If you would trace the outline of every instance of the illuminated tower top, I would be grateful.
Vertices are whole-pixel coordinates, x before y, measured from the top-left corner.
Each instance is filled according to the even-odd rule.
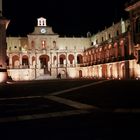
[[[46,24],[46,19],[42,17],[41,17],[37,19],[38,21],[38,25],[36,26],[42,26],[40,27],[44,26],[48,26]]]

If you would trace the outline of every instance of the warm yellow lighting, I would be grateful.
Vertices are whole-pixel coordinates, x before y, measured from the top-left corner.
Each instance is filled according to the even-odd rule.
[[[7,81],[7,72],[0,72],[0,83],[3,83]]]
[[[74,71],[70,73],[70,77],[73,78],[77,77],[76,76],[76,73]]]
[[[102,76],[102,68],[103,67],[99,66],[99,78],[103,77]]]

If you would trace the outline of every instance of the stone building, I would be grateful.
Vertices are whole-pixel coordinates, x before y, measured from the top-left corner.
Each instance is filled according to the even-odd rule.
[[[7,44],[8,50],[7,48],[8,64],[8,69],[9,67],[8,74],[15,80],[29,80],[43,78],[56,78],[59,73],[60,73],[62,78],[75,78],[79,77],[79,72],[82,68],[80,66],[83,62],[83,51],[88,48],[89,48],[90,44],[90,38],[86,38],[82,37],[79,38],[75,37],[59,37],[59,35],[53,32],[52,27],[47,26],[47,23],[45,18],[42,17],[37,19],[37,25],[35,28],[33,33],[27,35],[27,37],[7,37]]]
[[[126,5],[126,9],[124,9],[130,13],[130,17],[129,19],[125,21],[121,20],[118,24],[114,24],[110,27],[92,36],[91,41],[91,47],[84,51],[83,60],[83,66],[85,67],[86,75],[86,76],[90,76],[100,78],[106,78],[111,79],[109,78],[117,79],[115,78],[122,79],[130,79],[135,78],[139,79],[140,77],[140,1],[136,0],[132,1]]]
[[[46,19],[42,17],[37,19],[37,25],[35,28],[33,33],[27,35],[27,37],[7,37],[7,52],[8,74],[15,80],[29,80],[45,78],[56,78],[59,73],[62,78],[77,78],[86,77],[114,79],[123,79],[140,78],[140,14],[140,1],[132,1],[127,5],[125,10],[130,13],[130,17],[127,21],[122,19],[118,22],[100,32],[92,36],[82,37],[81,38],[75,37],[61,37],[56,33],[53,32],[52,27],[47,26]]]

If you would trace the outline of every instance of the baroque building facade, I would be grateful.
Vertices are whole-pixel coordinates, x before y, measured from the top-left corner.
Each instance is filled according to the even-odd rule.
[[[7,52],[8,60],[7,58],[8,71],[8,75],[12,77],[13,80],[29,80],[45,78],[47,79],[56,78],[60,73],[62,78],[78,78],[87,77],[115,79],[124,79],[139,78],[140,76],[140,18],[140,1],[135,1],[127,5],[125,10],[130,13],[130,19],[126,20],[120,20],[120,22],[116,23],[102,31],[97,33],[92,36],[82,37],[61,37],[56,33],[53,32],[52,27],[47,26],[46,19],[42,17],[37,19],[37,25],[35,28],[33,33],[27,35],[27,37],[7,37]]]
[[[59,35],[53,32],[52,27],[47,26],[47,23],[45,18],[41,17],[41,18],[37,19],[37,25],[33,33],[27,35],[27,37],[7,37],[7,42],[8,50],[7,48],[8,62],[8,69],[9,67],[8,74],[15,80],[30,80],[39,78],[43,77],[44,78],[56,78],[59,73],[60,73],[62,78],[73,78],[77,77],[78,73],[78,71],[82,69],[79,65],[83,63],[83,51],[89,47],[90,45],[90,39],[88,38],[80,37],[82,38],[70,37],[59,37]]]

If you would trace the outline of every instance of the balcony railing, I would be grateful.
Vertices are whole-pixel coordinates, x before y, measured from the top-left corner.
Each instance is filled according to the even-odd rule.
[[[19,66],[20,65],[16,66],[7,66],[7,69],[28,69],[29,67],[29,65],[23,65]]]

